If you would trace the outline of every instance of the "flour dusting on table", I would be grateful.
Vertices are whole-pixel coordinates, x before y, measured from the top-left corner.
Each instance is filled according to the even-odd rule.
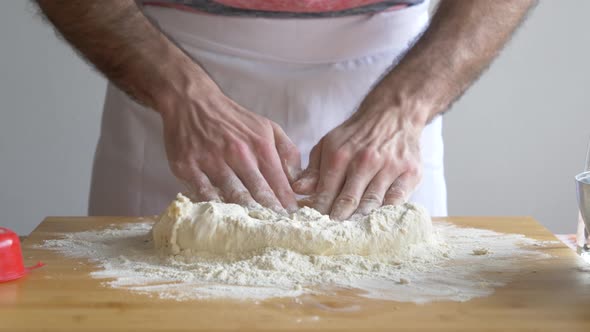
[[[68,256],[88,259],[99,265],[99,270],[91,273],[92,277],[109,279],[106,285],[178,301],[211,298],[229,298],[243,300],[260,300],[278,297],[295,297],[306,294],[333,294],[344,289],[353,290],[358,296],[395,301],[422,303],[441,300],[460,301],[490,295],[494,289],[508,282],[519,273],[519,265],[527,261],[546,259],[547,255],[536,250],[541,242],[516,234],[503,234],[483,229],[463,228],[440,222],[416,225],[407,221],[424,222],[421,208],[409,205],[374,212],[372,222],[362,218],[353,223],[346,223],[341,228],[328,218],[306,210],[305,215],[314,215],[313,221],[296,213],[288,217],[282,217],[262,208],[255,212],[237,209],[238,217],[231,219],[243,238],[224,245],[214,242],[222,240],[216,230],[219,224],[200,235],[204,242],[198,243],[185,239],[180,241],[156,237],[156,242],[163,241],[156,250],[151,232],[154,221],[114,225],[102,230],[60,234],[62,238],[45,241],[42,247],[56,250]],[[298,220],[292,225],[275,225],[271,227],[286,227],[290,230],[277,236],[268,235],[247,244],[247,236],[268,232],[271,226],[260,222],[265,212],[270,219],[288,218]],[[209,203],[192,204],[179,197],[180,203],[206,214],[214,214],[226,208],[225,204],[214,206]],[[185,218],[185,223],[176,223],[177,231],[184,226],[185,235],[199,230]],[[256,217],[256,221],[247,228],[238,218],[245,217],[240,213]],[[172,226],[180,215],[175,215],[162,223]],[[384,214],[390,214],[398,219],[388,221],[379,219]],[[338,233],[338,229],[347,229],[356,236]],[[324,223],[316,227],[323,230],[313,233],[314,222]],[[290,232],[297,241],[281,238],[288,237]],[[265,247],[261,241],[268,241],[273,246]],[[413,218],[405,217],[409,210]],[[309,243],[300,243],[307,237]],[[407,234],[415,236],[408,240]],[[343,245],[347,241],[353,245]]]

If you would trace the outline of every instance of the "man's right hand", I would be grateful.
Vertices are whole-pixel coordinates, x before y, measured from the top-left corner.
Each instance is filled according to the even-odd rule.
[[[163,119],[165,145],[170,167],[175,176],[185,183],[196,200],[201,201],[215,200],[249,206],[260,204],[278,211],[295,209],[297,205],[295,195],[289,183],[295,179],[300,168],[300,155],[297,148],[277,124],[242,107],[223,94],[217,87],[208,88],[204,92],[202,86],[197,97],[174,101],[165,108],[158,110]]]
[[[72,45],[123,91],[140,103],[159,112],[163,118],[165,146],[172,172],[188,186],[196,200],[218,200],[245,205],[260,204],[277,210],[296,208],[295,196],[290,186],[300,166],[300,157],[297,149],[278,125],[243,108],[225,96],[203,69],[145,17],[135,0],[95,0],[91,1],[59,0],[36,0],[47,17]]]

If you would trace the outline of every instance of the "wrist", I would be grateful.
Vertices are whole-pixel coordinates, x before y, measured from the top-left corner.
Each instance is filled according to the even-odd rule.
[[[141,90],[139,101],[163,116],[167,113],[174,112],[184,104],[193,102],[200,97],[204,98],[208,95],[221,92],[216,84],[199,65],[177,47],[167,42],[162,42],[152,45],[152,52],[142,52],[135,63],[130,64],[134,78],[132,86]]]
[[[436,114],[432,114],[434,109],[430,101],[423,98],[420,95],[409,89],[388,87],[378,85],[367,97],[361,106],[361,111],[374,111],[388,113],[396,117],[398,120],[420,129],[424,128],[428,123]]]
[[[212,99],[216,99],[223,94],[220,89],[213,80],[208,77],[204,71],[193,63],[187,66],[180,66],[170,70],[166,73],[165,77],[157,90],[153,94],[153,102],[154,104],[152,108],[162,116],[165,116],[185,108],[189,104],[195,106],[199,109],[206,109],[205,105],[210,104]]]

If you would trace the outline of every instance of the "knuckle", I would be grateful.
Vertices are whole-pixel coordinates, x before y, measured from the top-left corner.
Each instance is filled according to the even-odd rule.
[[[273,130],[274,126],[278,126],[279,125],[269,119],[261,116],[259,120],[261,125],[266,129]]]
[[[275,127],[276,126],[280,128],[277,124],[266,118],[262,118],[259,122],[260,126],[256,131],[257,134],[266,137],[274,137]]]
[[[344,148],[340,148],[333,151],[331,158],[332,164],[332,165],[336,165],[343,164],[349,161],[351,156],[350,152],[346,149]]]
[[[410,161],[405,159],[390,158],[385,164],[386,164],[386,168],[388,168],[388,170],[397,172],[399,174],[404,173],[411,170],[416,167],[416,163]]]
[[[412,165],[408,170],[409,174],[414,177],[417,178],[421,178],[422,176],[422,168],[417,165]]]
[[[412,164],[406,158],[400,157],[393,155],[389,155],[386,160],[386,164],[390,166],[390,168],[397,169],[406,169]]]
[[[342,193],[336,200],[336,204],[342,206],[357,206],[358,204],[358,199],[353,195],[349,193]]]
[[[189,162],[185,160],[175,160],[169,162],[169,166],[172,172],[177,176],[179,176],[185,178],[189,176],[192,172],[193,167],[192,163]]]
[[[389,162],[383,169],[384,175],[386,175],[390,177],[392,177],[399,174],[400,172],[400,167],[396,164],[392,162]]]
[[[403,200],[405,197],[406,193],[404,189],[399,186],[392,186],[387,192],[385,198],[386,201],[394,201]]]
[[[314,156],[320,153],[321,151],[322,146],[321,144],[317,144],[311,149],[310,154],[312,156]]]
[[[248,145],[244,142],[240,140],[235,138],[232,138],[227,140],[227,148],[229,153],[235,155],[242,157],[246,156],[249,152],[250,150]]]
[[[332,131],[324,136],[321,141],[322,141],[322,144],[325,148],[330,149],[337,148],[339,144],[338,145],[338,141],[335,135],[334,136],[334,131]]]
[[[363,196],[361,200],[361,203],[368,204],[372,204],[379,203],[379,205],[382,201],[382,197],[376,193],[374,192],[366,192]]]
[[[373,166],[379,163],[380,161],[379,153],[376,150],[372,149],[363,149],[357,153],[356,158],[356,162],[358,167],[366,168],[367,167]]]
[[[342,145],[340,141],[332,131],[322,138],[322,147],[327,150],[329,151],[333,151],[338,149],[338,148],[342,146]]]
[[[271,142],[268,140],[264,139],[260,139],[256,141],[256,149],[259,154],[264,157],[267,157],[275,153],[276,149],[275,145]]]
[[[213,196],[214,193],[213,192],[211,189],[204,186],[196,186],[194,189],[195,193],[203,197],[209,197]]]

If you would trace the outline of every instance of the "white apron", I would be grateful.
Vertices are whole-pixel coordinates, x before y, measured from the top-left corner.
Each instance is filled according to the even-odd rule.
[[[189,54],[201,64],[226,95],[247,109],[262,115],[279,124],[301,151],[304,167],[307,163],[310,150],[324,135],[349,117],[370,89],[428,24],[428,0],[422,4],[400,10],[374,14],[332,18],[271,19],[267,18],[218,16],[147,6],[144,11]],[[161,213],[178,192],[186,190],[169,170],[163,141],[161,119],[157,113],[134,102],[113,85],[108,85],[100,137],[95,156],[89,204],[89,215],[151,215]],[[410,200],[424,205],[432,215],[443,216],[447,214],[443,158],[442,119],[437,117],[424,129],[421,139],[423,179]]]

